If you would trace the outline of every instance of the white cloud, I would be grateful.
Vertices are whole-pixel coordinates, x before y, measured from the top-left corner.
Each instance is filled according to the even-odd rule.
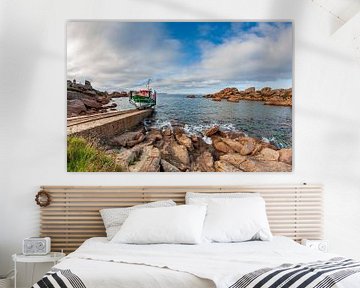
[[[184,66],[180,60],[183,56],[181,43],[169,36],[163,26],[155,23],[139,23],[135,24],[123,22],[68,22],[68,42],[67,46],[68,60],[68,79],[88,79],[92,81],[94,87],[111,90],[117,90],[135,88],[142,85],[147,78],[153,78],[155,87],[160,91],[169,92],[209,92],[230,85],[239,87],[253,85],[263,86],[267,83],[274,85],[291,85],[292,71],[292,26],[281,24],[271,25],[263,22],[245,32],[237,26],[245,24],[234,23],[232,27],[232,36],[227,38],[223,43],[215,45],[209,42],[204,41],[197,43],[201,49],[201,59],[195,63]],[[200,27],[207,33],[208,26]]]
[[[164,38],[161,30],[158,25],[145,24],[141,23],[134,25],[130,23],[110,22],[69,22],[67,26],[67,63],[68,79],[90,79],[95,87],[101,87],[109,90],[130,88],[139,85],[156,71],[157,74],[167,73],[177,58],[179,51],[179,44],[177,40],[173,39]]]
[[[205,50],[203,60],[201,64],[202,72],[206,72],[211,77],[223,80],[244,81],[272,81],[284,78],[291,78],[292,56],[292,31],[290,27],[275,27],[262,23],[251,31],[261,34],[246,34],[242,37],[241,31],[239,37],[233,37],[221,45]]]

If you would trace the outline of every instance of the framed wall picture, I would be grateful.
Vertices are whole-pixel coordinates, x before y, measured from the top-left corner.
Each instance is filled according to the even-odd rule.
[[[141,22],[104,21],[68,21],[67,27],[67,172],[288,172],[292,171],[292,95],[293,27],[292,22],[283,21],[279,22],[256,21],[248,22]]]

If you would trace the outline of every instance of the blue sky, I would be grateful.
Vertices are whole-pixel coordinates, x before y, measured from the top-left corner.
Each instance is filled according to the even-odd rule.
[[[87,21],[83,22],[69,22],[67,28],[67,57],[68,79],[76,79],[82,81],[87,78],[92,81],[94,87],[108,91],[139,88],[150,77],[153,81],[153,85],[158,91],[170,93],[211,93],[229,86],[236,87],[242,89],[252,86],[260,87],[269,86],[276,88],[287,88],[292,86],[292,24],[288,22],[138,22]]]
[[[198,44],[199,40],[208,41],[216,45],[220,44],[226,39],[225,35],[229,33],[231,28],[231,23],[217,23],[205,22],[201,23],[195,22],[171,22],[169,23],[165,23],[163,24],[171,37],[181,42],[181,47],[184,53],[184,57],[182,60],[184,64],[188,64],[194,62],[199,61],[201,57],[201,50]]]

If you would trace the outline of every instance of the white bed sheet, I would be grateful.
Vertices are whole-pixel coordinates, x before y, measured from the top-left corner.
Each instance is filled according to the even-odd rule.
[[[81,278],[87,288],[98,287],[117,287],[128,288],[132,287],[149,288],[177,287],[209,288],[216,287],[223,288],[231,286],[235,280],[252,271],[267,267],[275,267],[285,263],[304,263],[328,259],[338,256],[309,249],[285,237],[274,237],[273,241],[255,241],[239,243],[206,243],[198,245],[174,245],[170,244],[146,245],[112,244],[104,238],[92,238],[88,240],[80,247],[61,261],[56,267],[60,269],[69,269]],[[342,280],[336,287],[360,288],[360,277],[359,273]]]

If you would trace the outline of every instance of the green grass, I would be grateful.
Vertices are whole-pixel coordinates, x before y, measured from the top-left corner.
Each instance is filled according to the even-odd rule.
[[[67,142],[67,171],[70,172],[121,172],[122,170],[120,166],[115,163],[115,157],[111,155],[106,153],[102,150],[98,148],[96,144],[92,143],[85,139],[81,137],[68,137]]]

